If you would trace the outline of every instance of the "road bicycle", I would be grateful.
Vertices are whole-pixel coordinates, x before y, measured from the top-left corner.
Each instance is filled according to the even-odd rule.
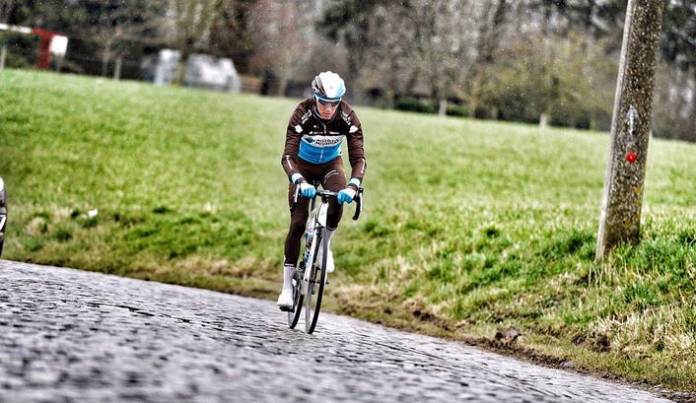
[[[317,190],[316,196],[310,200],[310,213],[308,217],[303,238],[301,259],[295,268],[292,281],[294,301],[292,308],[287,310],[289,328],[293,329],[297,324],[301,315],[303,304],[305,311],[305,331],[309,334],[313,333],[318,319],[325,286],[328,282],[326,267],[328,251],[328,243],[321,241],[327,237],[326,219],[329,205],[329,200],[337,198],[337,193],[325,190]],[[354,201],[357,206],[352,220],[358,220],[362,211],[363,187],[357,191]],[[299,195],[299,185],[296,190],[291,210],[297,206]],[[311,181],[312,186],[318,187],[320,181]],[[316,203],[316,198],[321,198],[321,203]]]

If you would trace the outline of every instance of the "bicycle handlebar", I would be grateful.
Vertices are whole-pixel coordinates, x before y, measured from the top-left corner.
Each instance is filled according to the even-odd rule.
[[[364,191],[364,188],[360,187],[359,188],[353,200],[356,202],[356,209],[352,219],[356,221],[358,220],[361,214],[362,208],[362,199]],[[336,192],[325,190],[317,190],[315,197],[330,198],[336,198],[338,193]],[[300,196],[300,187],[296,185],[293,201],[289,211],[293,211],[296,207],[298,203]]]

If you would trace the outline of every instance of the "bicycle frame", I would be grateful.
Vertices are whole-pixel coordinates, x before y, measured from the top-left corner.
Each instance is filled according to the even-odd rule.
[[[316,203],[316,197],[311,200],[310,209],[310,214],[307,221],[307,226],[312,225],[312,239],[309,256],[307,258],[305,264],[305,268],[302,286],[303,287],[302,291],[306,293],[306,289],[310,276],[311,270],[307,270],[307,262],[313,263],[315,259],[321,239],[321,237],[316,235],[326,227],[326,221],[328,210],[328,198],[336,195],[336,193],[327,191],[318,191],[316,195],[322,198],[321,203],[315,207]],[[304,231],[307,232],[307,227]]]

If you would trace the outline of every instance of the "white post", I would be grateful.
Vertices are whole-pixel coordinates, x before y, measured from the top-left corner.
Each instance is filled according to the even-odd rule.
[[[7,46],[3,44],[1,48],[0,49],[0,71],[4,70],[5,64],[6,54],[7,50]]]

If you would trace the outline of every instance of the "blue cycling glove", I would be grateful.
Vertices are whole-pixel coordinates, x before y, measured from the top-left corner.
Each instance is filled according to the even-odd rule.
[[[303,197],[308,198],[314,198],[316,195],[316,188],[312,185],[304,181],[299,184],[300,193]]]
[[[299,190],[301,196],[307,198],[314,198],[316,195],[316,188],[312,185],[307,182],[301,174],[295,172],[290,179],[292,183],[296,184]]]
[[[346,187],[346,188],[338,192],[337,197],[338,202],[341,204],[347,203],[351,203],[356,195],[356,191],[352,188],[350,187]]]

